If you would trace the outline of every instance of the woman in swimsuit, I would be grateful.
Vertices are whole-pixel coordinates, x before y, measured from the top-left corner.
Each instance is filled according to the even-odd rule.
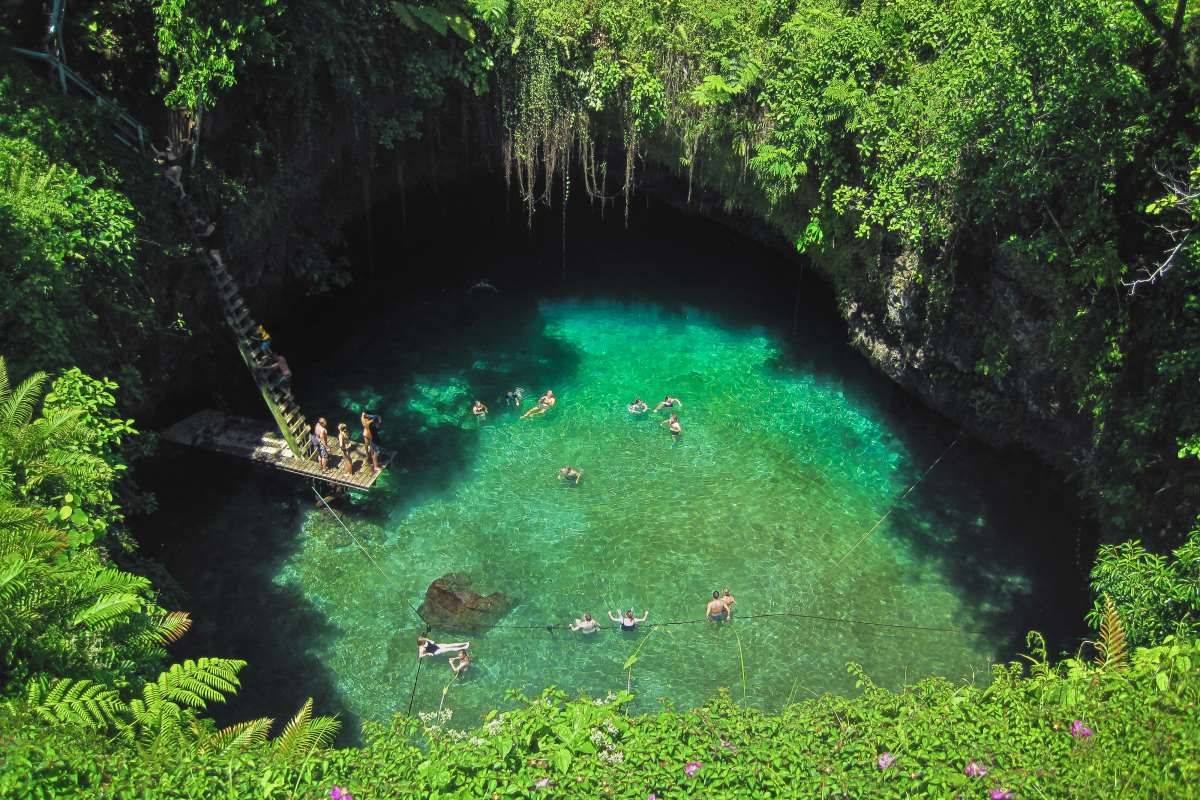
[[[546,393],[539,400],[537,405],[522,415],[521,420],[537,414],[543,414],[556,404],[556,399],[552,391],[548,389]]]
[[[488,412],[487,406],[479,400],[475,400],[472,406],[471,411],[473,415],[482,421],[485,419]]]
[[[682,402],[677,398],[671,397],[670,395],[666,395],[662,401],[655,406],[654,410],[655,412],[664,408],[677,408],[682,409]]]
[[[646,621],[648,617],[648,610],[644,612],[643,616],[635,619],[633,609],[629,608],[621,617],[615,617],[611,611],[607,612],[611,621],[618,623],[622,631],[631,632],[635,630],[636,624]]]
[[[634,402],[627,407],[629,411],[634,414],[640,414],[645,413],[648,409],[648,405],[639,398],[636,398]]]
[[[417,639],[418,653],[418,657],[436,656],[451,652],[465,652],[470,645],[470,642],[465,642],[445,644],[439,644],[423,635],[418,635]]]
[[[736,600],[730,591],[728,587],[723,589],[721,600],[729,610],[731,616],[732,614],[733,607],[736,602]]]

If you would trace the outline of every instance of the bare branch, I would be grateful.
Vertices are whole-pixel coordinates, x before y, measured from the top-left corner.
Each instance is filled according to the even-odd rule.
[[[1200,185],[1193,186],[1184,179],[1156,170],[1170,199],[1170,206],[1183,214],[1186,220],[1190,220],[1190,224],[1185,224],[1181,227],[1165,224],[1157,225],[1173,244],[1164,251],[1164,257],[1153,265],[1153,269],[1145,268],[1139,271],[1144,275],[1130,282],[1121,281],[1133,296],[1140,286],[1154,283],[1167,274],[1176,263],[1184,249],[1195,233],[1200,230],[1200,217],[1197,213],[1197,204],[1200,200]]]

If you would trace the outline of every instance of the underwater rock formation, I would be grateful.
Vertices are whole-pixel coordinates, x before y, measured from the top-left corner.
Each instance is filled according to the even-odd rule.
[[[463,573],[448,573],[433,581],[427,589],[426,596],[418,611],[423,620],[432,627],[449,631],[477,631],[494,624],[513,607],[514,602],[500,591],[484,596],[470,590],[471,579]]]

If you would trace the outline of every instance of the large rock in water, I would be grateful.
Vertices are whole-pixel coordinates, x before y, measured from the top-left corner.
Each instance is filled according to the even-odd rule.
[[[470,590],[471,578],[461,573],[449,573],[438,578],[428,587],[425,599],[417,612],[429,626],[443,630],[472,632],[481,630],[493,625],[511,609],[515,603],[502,593],[497,592],[484,596]]]

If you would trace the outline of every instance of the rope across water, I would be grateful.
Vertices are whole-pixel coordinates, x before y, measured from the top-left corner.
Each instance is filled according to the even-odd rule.
[[[793,619],[864,626],[883,629],[967,635],[985,635],[984,631],[950,627],[928,626],[857,619],[848,617],[837,617],[787,611],[739,615],[735,619],[741,622],[753,620],[782,619]],[[827,572],[838,567],[873,534],[903,501],[933,470],[958,442],[957,437],[896,500],[874,524],[835,562],[827,568]],[[346,525],[314,486],[313,490],[321,502],[338,523],[342,527],[381,575],[404,593],[404,588],[382,568],[358,538]],[[568,624],[555,622],[540,624],[514,624],[498,623],[480,626],[480,630],[503,629],[553,632],[568,629]],[[648,628],[700,624],[710,622],[705,618],[649,623]],[[406,600],[408,606],[418,618],[424,622],[416,608]],[[616,633],[617,629],[604,627],[601,632]]]

